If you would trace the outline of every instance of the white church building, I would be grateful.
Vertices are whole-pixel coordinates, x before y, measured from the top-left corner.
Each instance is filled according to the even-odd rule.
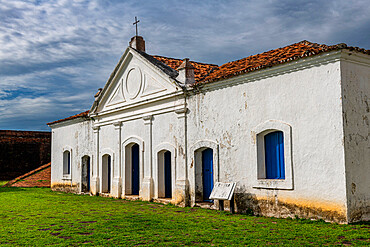
[[[221,66],[146,54],[144,38],[135,35],[105,85],[97,94],[90,110],[68,118],[48,123],[52,130],[51,184],[53,190],[134,199],[162,201],[184,206],[209,205],[215,207],[218,202],[208,199],[215,182],[236,182],[234,198],[236,211],[242,213],[250,210],[259,215],[282,217],[300,217],[345,223],[370,220],[370,140],[369,136],[370,108],[370,51],[342,44],[330,46],[304,41],[221,65]]]

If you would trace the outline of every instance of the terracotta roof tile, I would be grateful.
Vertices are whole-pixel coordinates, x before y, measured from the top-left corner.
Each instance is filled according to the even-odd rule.
[[[195,81],[197,82],[201,80],[210,73],[213,69],[218,67],[218,65],[212,64],[202,63],[198,62],[190,61],[190,64],[195,67],[194,72],[195,77]],[[165,64],[173,69],[177,70],[177,69],[183,62],[183,60],[179,59],[166,57],[155,55],[151,57],[153,57],[161,62]]]
[[[266,68],[285,63],[302,58],[315,55],[326,52],[343,49],[360,52],[370,55],[370,50],[354,47],[347,46],[346,44],[341,44],[328,46],[328,45],[313,43],[305,40],[285,47],[272,50],[259,54],[250,56],[242,59],[226,63],[220,66],[214,64],[210,64],[191,61],[189,62],[195,67],[194,71],[196,84],[200,84],[213,82],[251,72],[257,70]],[[179,59],[155,55],[151,56],[147,54],[137,51],[143,55],[148,59],[161,62],[158,64],[164,64],[164,67],[168,66],[170,70],[175,70],[182,64],[183,60]],[[87,111],[82,113],[63,119],[47,123],[49,125],[81,117],[87,117],[89,112]],[[118,69],[118,64],[108,80],[109,82]]]
[[[44,165],[43,165],[36,169],[16,178],[10,181],[2,187],[50,187],[51,179],[51,164],[50,162]]]
[[[226,63],[215,69],[207,76],[200,81],[198,81],[198,84],[203,83],[207,83],[224,79],[251,72],[257,70],[288,62],[302,58],[319,54],[325,52],[342,49],[355,50],[366,54],[370,54],[370,50],[367,50],[356,47],[349,47],[345,44],[341,44],[329,46],[327,45],[314,43],[307,41],[303,41],[281,48],[276,49],[259,54],[250,56],[236,61]]]
[[[82,117],[87,117],[89,112],[89,110],[69,117],[63,119],[57,120],[46,124],[49,125],[50,125],[61,122],[74,119]]]

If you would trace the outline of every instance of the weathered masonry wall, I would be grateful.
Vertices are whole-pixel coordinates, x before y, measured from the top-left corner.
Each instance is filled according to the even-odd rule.
[[[51,142],[51,132],[27,131],[0,130],[0,180],[9,180],[28,172],[38,167],[43,164],[50,162]]]
[[[291,66],[291,71],[273,75],[273,69],[264,71],[265,78],[255,79],[259,72],[232,79],[230,86],[221,88],[216,85],[204,86],[201,93],[191,96],[189,100],[188,131],[188,143],[190,151],[188,155],[188,171],[192,204],[196,199],[196,170],[198,165],[193,152],[203,146],[212,148],[214,152],[214,180],[224,182],[237,182],[235,201],[236,199],[237,210],[241,212],[251,209],[257,214],[280,217],[295,217],[322,218],[333,221],[346,222],[346,197],[342,118],[341,104],[340,61],[328,63],[319,63],[315,66],[304,66],[305,62]],[[285,155],[286,177],[285,181],[257,179],[258,132],[264,130],[279,129],[284,131],[284,142],[291,142],[284,150]],[[223,81],[224,86],[228,81]],[[297,68],[295,72],[293,66]]]
[[[88,120],[83,121],[80,119],[69,121],[66,124],[62,124],[54,129],[52,133],[52,144],[51,175],[51,188],[54,190],[61,190],[66,191],[81,192],[81,172],[82,158],[86,155],[90,157],[90,163],[91,167],[96,160],[93,152],[94,148],[94,143],[93,139],[91,122]],[[71,170],[70,175],[67,176],[63,174],[63,152],[67,150],[71,152]],[[91,178],[94,171],[91,169]]]
[[[367,55],[351,54],[347,51],[334,51],[207,84],[183,91],[148,65],[130,57],[123,67],[127,72],[118,73],[117,80],[108,88],[95,113],[90,113],[90,118],[78,118],[52,124],[52,189],[78,193],[87,191],[82,189],[84,157],[90,157],[90,194],[124,198],[165,201],[184,206],[195,206],[205,202],[212,186],[204,182],[203,172],[213,177],[213,182],[236,182],[235,202],[237,211],[241,213],[252,210],[255,214],[278,217],[300,217],[345,223],[369,219],[370,185],[369,103],[370,85],[369,63]],[[265,136],[276,130],[283,136],[285,178],[268,180],[265,175]],[[71,173],[63,173],[63,153],[67,150],[71,155]],[[129,94],[130,85],[136,85],[140,78],[145,78],[141,87],[135,89],[135,94]],[[138,183],[132,183],[134,169],[139,170]],[[130,77],[130,71],[144,72],[145,76]],[[202,162],[213,165],[212,169],[202,169]],[[120,101],[118,93],[123,91],[127,97]],[[164,172],[166,164],[171,163],[171,172]],[[171,192],[166,192],[167,186],[171,185]],[[172,177],[169,182],[163,178]]]
[[[341,67],[342,81],[343,107],[344,141],[346,166],[347,194],[348,206],[349,210],[348,215],[349,221],[370,220],[370,128],[370,63],[365,59],[367,55],[348,53],[344,53],[347,60],[342,63]]]

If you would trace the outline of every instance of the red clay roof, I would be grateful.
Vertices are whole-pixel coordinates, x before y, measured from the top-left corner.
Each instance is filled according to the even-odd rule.
[[[65,121],[74,119],[82,117],[87,117],[89,112],[89,110],[69,117],[63,119],[57,120],[46,124],[49,125]]]
[[[51,181],[51,164],[50,162],[44,165],[43,165],[36,169],[16,178],[10,181],[2,187],[50,187]]]
[[[329,46],[310,42],[305,40],[282,48],[276,49],[259,54],[250,56],[236,61],[226,63],[215,69],[198,83],[207,83],[233,77],[242,74],[284,63],[301,58],[316,55],[325,52],[342,49],[355,50],[366,54],[370,54],[370,50],[367,50],[356,47],[349,47],[345,44],[341,44]]]
[[[353,50],[370,55],[370,50],[368,50],[356,47],[350,47],[343,43],[341,44],[328,46],[328,45],[313,43],[305,40],[285,47],[272,50],[259,54],[250,56],[242,59],[226,63],[220,66],[213,64],[209,64],[191,61],[189,62],[195,67],[194,71],[196,84],[200,84],[213,82],[251,72],[257,70],[266,68],[285,63],[302,58],[319,54],[335,50],[346,49],[351,51]],[[179,59],[155,55],[150,57],[152,57],[175,70],[182,64],[183,60]],[[88,117],[89,110],[76,115],[63,119],[47,123],[49,125],[81,117]],[[112,77],[117,69],[117,66],[115,70],[111,76]]]
[[[209,64],[191,61],[189,63],[195,67],[194,71],[195,79],[196,83],[197,82],[199,81],[209,74],[213,69],[218,67],[218,65],[213,64]],[[161,62],[165,64],[173,69],[177,70],[177,69],[183,62],[183,60],[179,59],[166,57],[162,56],[155,55],[151,57],[153,57]]]

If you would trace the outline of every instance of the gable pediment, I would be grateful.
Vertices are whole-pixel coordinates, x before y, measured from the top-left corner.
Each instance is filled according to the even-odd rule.
[[[110,81],[108,81],[104,88],[100,97],[97,112],[102,112],[117,108],[122,108],[134,105],[139,102],[146,101],[152,98],[160,98],[161,95],[166,95],[179,90],[173,79],[172,79],[149,62],[130,48],[128,48],[121,60],[122,61],[117,70]]]

